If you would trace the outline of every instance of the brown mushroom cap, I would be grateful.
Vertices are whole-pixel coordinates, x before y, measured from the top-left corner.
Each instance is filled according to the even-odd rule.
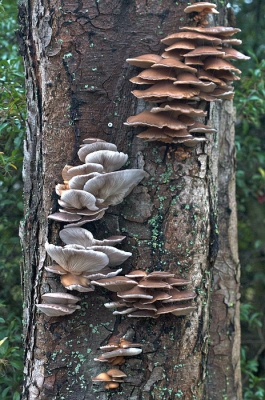
[[[158,316],[164,314],[171,313],[177,316],[183,316],[188,314],[196,310],[197,308],[193,306],[181,305],[166,305],[164,306],[159,308],[156,313]]]
[[[119,383],[117,382],[111,381],[113,382],[108,382],[104,385],[104,389],[108,390],[115,389],[119,387]]]
[[[196,41],[196,43],[200,43],[201,42],[205,44],[206,43],[210,42],[214,46],[218,45],[222,43],[222,41],[220,38],[212,36],[208,33],[207,35],[196,32],[189,32],[187,28],[186,30],[185,28],[186,32],[180,32],[172,34],[161,40],[161,42],[167,45],[171,45],[180,40],[187,39],[191,39]]]
[[[248,60],[250,59],[250,57],[245,55],[242,53],[232,48],[230,48],[224,47],[223,50],[225,54],[223,58],[228,59]]]
[[[117,293],[117,296],[126,300],[131,300],[136,299],[134,300],[143,299],[150,299],[150,301],[153,297],[153,296],[147,293],[146,290],[143,289],[137,286],[136,286],[131,289],[125,291],[121,291]]]
[[[168,113],[160,114],[156,114],[152,113],[149,111],[143,111],[143,112],[137,115],[129,117],[127,120],[124,124],[130,126],[148,126],[160,128],[167,127],[174,130],[178,130],[186,128],[186,125],[177,120],[169,115]]]
[[[190,98],[199,94],[199,89],[195,88],[191,88],[188,86],[182,85],[182,87],[177,87],[172,84],[174,83],[165,83],[160,82],[145,90],[139,91],[141,90],[136,90],[132,91],[135,97],[140,98],[146,99],[147,101],[150,99],[155,99],[152,101],[156,101],[160,98],[166,98],[181,99]]]
[[[149,310],[140,310],[133,312],[134,313],[128,315],[128,317],[133,318],[158,318],[158,316],[155,311]]]
[[[207,70],[226,70],[231,72],[232,71],[239,73],[241,73],[241,71],[233,65],[227,61],[223,59],[219,58],[209,57],[204,61],[204,69]]]
[[[118,369],[111,369],[106,372],[111,378],[124,378],[128,376],[122,371]]]
[[[185,32],[190,31],[190,32],[208,35],[220,35],[223,37],[227,37],[232,36],[236,33],[241,32],[241,30],[237,28],[220,26],[208,27],[204,27],[196,26],[198,27],[190,26],[186,26],[184,27],[180,27],[180,30]]]
[[[194,68],[190,67],[183,63],[179,60],[177,60],[174,58],[165,58],[167,59],[162,59],[158,62],[154,64],[153,64],[151,68],[162,68],[160,67],[169,68],[173,68],[177,70],[182,70],[192,72],[196,73],[194,72],[198,71]]]
[[[173,296],[169,299],[166,299],[162,300],[162,303],[178,302],[179,301],[191,300],[195,298],[196,297],[196,293],[191,291],[186,290],[180,291],[176,289],[173,289],[170,291],[170,295]]]
[[[192,50],[196,48],[196,41],[191,39],[183,39],[178,41],[165,49],[166,52],[177,49],[186,50]]]
[[[112,380],[110,376],[105,372],[101,373],[100,374],[93,378],[92,379],[93,382],[111,382]]]
[[[142,279],[138,284],[138,286],[139,288],[152,289],[156,288],[161,289],[168,289],[172,288],[168,283],[159,279]]]
[[[102,279],[98,281],[92,281],[91,284],[95,284],[95,285],[104,287],[109,290],[114,292],[123,291],[130,289],[137,285],[137,281],[121,276],[118,276],[106,279]]]
[[[151,81],[166,80],[170,80],[174,81],[176,79],[176,75],[174,70],[170,70],[167,68],[149,68],[151,69],[146,69],[140,73],[137,77],[138,77],[145,80]]]
[[[140,270],[134,270],[125,275],[126,277],[131,278],[141,278],[147,275],[148,274],[144,271]]]
[[[62,275],[60,279],[62,284],[66,289],[71,290],[76,290],[80,292],[89,292],[94,291],[94,287],[90,286],[90,281],[86,278],[82,276],[80,276],[69,274],[65,274],[67,275]]]
[[[215,4],[207,2],[199,2],[186,7],[184,10],[185,13],[200,12],[198,13],[205,11],[208,13],[220,13],[215,9],[217,6]]]
[[[216,47],[210,46],[199,46],[195,49],[184,54],[184,57],[206,57],[211,56],[224,57],[225,54],[223,50],[221,51],[216,49]]]
[[[161,60],[162,58],[162,57],[156,54],[145,54],[137,57],[125,59],[127,60],[125,61],[131,65],[133,65],[142,68],[148,68],[152,66],[155,63]]]
[[[174,101],[170,102],[164,103],[159,107],[154,107],[149,111],[152,113],[157,113],[165,111],[173,112],[172,111],[179,113],[177,114],[187,114],[192,117],[194,117],[198,116],[198,117],[207,115],[206,111],[200,109],[196,109],[189,105],[179,101]]]

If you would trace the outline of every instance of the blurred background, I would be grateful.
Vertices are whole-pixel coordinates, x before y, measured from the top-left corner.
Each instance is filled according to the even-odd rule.
[[[241,81],[235,83],[236,93],[234,103],[237,110],[236,131],[238,223],[240,262],[242,267],[241,308],[242,342],[241,359],[244,400],[265,400],[265,394],[265,180],[265,40],[265,2],[261,0],[231,0],[228,4],[228,25],[240,27],[242,32],[236,36],[244,41],[239,51],[251,56],[251,60],[247,62],[237,62],[237,67],[243,71]],[[0,387],[1,399],[19,400],[23,363],[23,354],[21,337],[22,327],[22,300],[20,284],[20,273],[21,251],[18,234],[19,225],[23,211],[21,173],[22,169],[23,139],[25,128],[25,109],[24,76],[22,60],[18,53],[18,40],[16,36],[18,7],[16,0],[2,0],[0,4],[0,156]]]

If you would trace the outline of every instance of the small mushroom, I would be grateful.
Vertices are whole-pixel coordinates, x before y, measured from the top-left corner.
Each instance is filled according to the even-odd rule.
[[[86,158],[87,155],[92,153],[96,151],[103,150],[108,150],[116,152],[117,150],[117,146],[114,144],[107,142],[93,142],[95,143],[85,144],[83,145],[77,153],[80,160],[80,161],[85,162]]]
[[[162,57],[156,54],[144,54],[146,55],[141,55],[137,57],[133,58],[130,58],[126,59],[126,63],[127,62],[131,65],[133,65],[142,68],[148,68],[152,66],[155,63],[161,60],[162,58]]]
[[[132,288],[137,285],[137,281],[121,276],[118,276],[110,278],[97,280],[91,282],[91,284],[92,284],[103,287],[111,291],[117,292],[120,291],[125,291]]]
[[[64,305],[60,304],[36,304],[37,308],[48,316],[50,317],[54,317],[68,315],[73,313],[76,309],[80,309],[80,306],[73,304]]]
[[[128,155],[121,152],[106,150],[99,150],[94,152],[87,155],[85,159],[86,164],[87,163],[95,163],[100,164],[104,167],[104,172],[111,172],[115,171],[119,169],[127,162],[128,156]]]

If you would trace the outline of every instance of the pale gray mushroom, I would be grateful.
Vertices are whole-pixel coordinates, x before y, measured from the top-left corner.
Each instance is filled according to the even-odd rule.
[[[96,199],[92,194],[85,191],[83,190],[71,189],[66,191],[62,194],[61,198],[62,199],[57,202],[63,207],[70,208],[75,208],[80,209],[87,208],[90,210],[95,211],[99,210],[97,206],[96,205]]]
[[[64,181],[68,181],[75,176],[82,175],[86,175],[94,172],[103,173],[103,166],[100,164],[92,163],[89,163],[78,166],[71,166],[67,165],[63,168],[62,172],[62,176]]]
[[[77,222],[72,223],[67,225],[67,227],[71,228],[74,227],[79,227],[89,222],[95,221],[102,218],[104,216],[106,208],[104,208],[98,212],[97,213],[90,216],[84,216]]]
[[[108,255],[109,261],[108,266],[112,267],[114,266],[118,266],[128,259],[132,254],[131,252],[127,252],[110,246],[93,246],[92,245],[91,250],[102,252]]]
[[[126,291],[131,288],[136,287],[137,283],[137,281],[127,278],[123,276],[118,276],[109,278],[105,279],[102,279],[98,281],[95,280],[91,281],[91,285],[92,284],[103,287],[111,291],[117,292],[120,291]]]
[[[118,275],[118,274],[122,272],[122,268],[121,268],[117,270],[111,270],[107,267],[104,267],[100,272],[91,274],[89,273],[83,273],[82,275],[92,281],[95,280],[100,280],[114,277]]]
[[[52,244],[46,243],[45,246],[46,250],[50,257],[54,260],[64,269],[68,272],[76,275],[80,275],[84,272],[94,272],[99,271],[105,267],[109,262],[109,258],[105,253],[88,249],[76,248],[72,245],[68,245],[64,247],[56,246]]]
[[[81,298],[67,293],[61,292],[54,292],[52,293],[46,293],[41,296],[45,303],[54,304],[63,304],[61,305],[76,304],[79,300],[80,302]]]
[[[96,172],[92,172],[92,173],[84,175],[79,175],[75,176],[69,180],[68,184],[69,188],[67,189],[77,189],[82,190],[85,184],[88,180],[100,175],[101,175],[100,173]]]
[[[85,229],[81,228],[65,228],[59,232],[59,235],[62,241],[66,244],[72,244],[74,243],[79,244],[85,247],[96,246],[112,246],[118,244],[125,239],[125,236],[113,236],[103,240],[99,240],[95,239],[94,238],[91,232]]]
[[[48,316],[50,317],[54,317],[68,315],[73,313],[76,309],[80,309],[80,307],[79,305],[71,304],[66,305],[56,304],[36,304],[37,308]]]
[[[82,145],[77,154],[78,154],[79,159],[84,163],[87,155],[97,151],[104,150],[108,150],[116,152],[118,150],[117,149],[116,145],[111,143],[105,142],[93,142],[95,143],[86,144]]]
[[[104,172],[112,172],[119,169],[126,163],[128,159],[128,155],[121,152],[106,150],[100,150],[89,154],[86,156],[85,161],[87,163],[97,163],[102,165],[104,169]]]
[[[143,178],[147,177],[148,175],[144,170],[138,169],[129,169],[127,170],[117,171],[105,174],[94,178],[88,181],[84,186],[84,190],[88,192],[98,199],[97,204],[101,203],[101,207],[103,206],[116,205],[122,202],[123,200]]]
[[[104,359],[110,359],[108,358],[123,356],[121,357],[128,356],[134,356],[139,354],[142,353],[142,350],[143,349],[130,347],[131,348],[122,348],[116,349],[112,351],[108,351],[100,356]]]
[[[56,221],[68,223],[71,222],[76,222],[80,221],[82,217],[80,215],[65,213],[67,212],[57,212],[48,216],[48,218]]]
[[[62,275],[60,279],[62,284],[66,289],[71,290],[76,290],[80,292],[89,292],[94,291],[94,288],[90,283],[89,279],[81,275],[74,275],[70,273],[69,273],[65,275]]]

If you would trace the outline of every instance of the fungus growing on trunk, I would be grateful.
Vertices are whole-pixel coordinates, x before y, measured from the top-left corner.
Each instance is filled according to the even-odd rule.
[[[60,292],[55,292],[53,293],[47,293],[42,295],[43,304],[36,304],[37,308],[48,316],[53,317],[62,316],[72,314],[76,310],[82,308],[75,303],[81,300],[79,297],[71,295],[66,293]]]
[[[184,11],[190,16],[193,26],[185,26],[180,28],[180,32],[174,33],[161,40],[163,44],[168,45],[161,57],[156,60],[156,55],[146,55],[127,59],[128,64],[147,69],[131,80],[134,84],[152,84],[149,88],[142,90],[132,90],[134,97],[161,104],[149,111],[145,111],[135,116],[128,118],[125,125],[132,126],[144,126],[149,128],[136,136],[147,141],[160,141],[166,143],[181,143],[188,147],[193,147],[206,140],[204,134],[215,133],[215,129],[207,127],[195,119],[198,115],[194,111],[190,118],[194,122],[194,126],[190,128],[188,123],[180,118],[182,112],[179,106],[177,113],[171,112],[175,109],[169,105],[177,101],[182,104],[184,108],[189,106],[188,101],[192,99],[195,105],[192,110],[201,109],[200,101],[206,102],[230,100],[234,95],[230,82],[240,78],[234,74],[242,72],[227,60],[236,59],[246,60],[250,58],[228,46],[241,44],[239,40],[230,37],[241,30],[236,28],[219,26],[213,27],[207,27],[207,14],[217,14],[216,5],[208,2],[199,2],[186,7]],[[164,118],[151,117],[152,112],[159,115],[163,110]],[[150,59],[150,63],[136,63],[141,59]],[[180,128],[180,121],[185,125]]]

